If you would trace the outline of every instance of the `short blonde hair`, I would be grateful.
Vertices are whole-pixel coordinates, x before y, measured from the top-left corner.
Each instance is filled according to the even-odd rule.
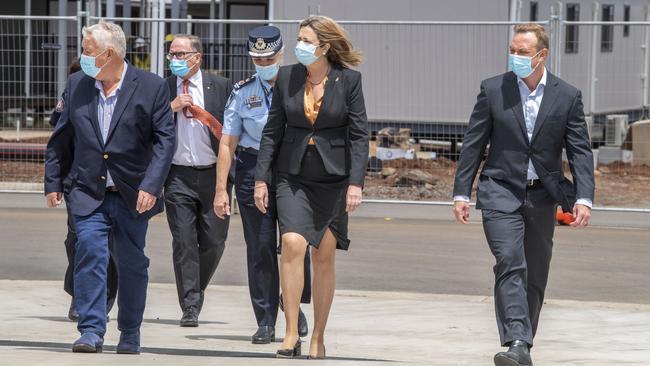
[[[514,26],[514,34],[525,33],[534,33],[538,41],[537,46],[538,51],[549,47],[549,40],[548,35],[545,29],[542,25],[534,23],[527,23],[523,24],[518,24]]]
[[[358,66],[362,61],[362,56],[359,51],[354,49],[347,33],[338,23],[331,18],[324,16],[311,16],[300,22],[300,28],[309,27],[315,32],[320,42],[329,44],[330,48],[327,55],[329,61],[343,67],[348,68]]]
[[[84,38],[89,36],[92,37],[100,48],[104,49],[110,46],[114,48],[118,56],[122,58],[126,57],[126,40],[124,32],[120,26],[112,22],[100,21],[99,23],[89,26],[83,28],[82,32]]]

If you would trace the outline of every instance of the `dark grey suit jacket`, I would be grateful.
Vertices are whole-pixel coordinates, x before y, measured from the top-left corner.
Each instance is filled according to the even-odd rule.
[[[570,196],[574,194],[579,198],[594,200],[594,183],[593,160],[580,91],[548,72],[542,101],[531,140],[527,136],[521,99],[515,74],[509,72],[483,81],[464,139],[455,179],[454,196],[471,196],[471,187],[489,142],[488,156],[479,177],[477,197],[477,208],[513,212],[521,206],[525,198],[528,163],[531,158],[545,189],[566,211],[572,204]],[[567,184],[562,169],[562,150],[565,146],[574,184]]]
[[[223,124],[225,106],[232,89],[232,84],[228,79],[207,73],[201,70],[203,82],[204,105],[204,109],[212,114],[219,122]],[[177,77],[173,75],[165,79],[169,85],[170,97],[170,101],[174,100],[177,96]],[[210,137],[211,145],[216,155],[218,155],[219,147],[219,142],[209,130],[207,126],[204,126]],[[177,123],[177,113],[174,113],[174,122]]]
[[[313,125],[305,116],[304,107],[304,91],[307,69],[301,63],[288,66],[281,67],[273,92],[272,104],[267,123],[262,133],[261,144],[256,167],[256,180],[271,183],[273,165],[277,162],[277,171],[297,175],[300,171],[302,159],[307,148],[309,139],[313,138],[317,149],[323,160],[325,168],[329,174],[344,176],[349,175],[349,183],[363,185],[368,157],[369,139],[367,119],[361,81],[361,74],[357,71],[332,65],[325,87],[324,96],[317,119]]]

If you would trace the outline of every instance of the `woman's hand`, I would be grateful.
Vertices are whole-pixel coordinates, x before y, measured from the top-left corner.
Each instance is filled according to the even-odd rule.
[[[266,182],[262,181],[256,181],[254,191],[254,198],[255,204],[259,211],[266,215],[268,204],[268,190]]]
[[[349,185],[347,192],[346,199],[346,212],[350,213],[354,211],[358,208],[361,203],[362,195],[362,190],[361,186],[357,185]]]

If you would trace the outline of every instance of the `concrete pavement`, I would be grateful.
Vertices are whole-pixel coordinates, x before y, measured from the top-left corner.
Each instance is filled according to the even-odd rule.
[[[338,289],[328,327],[326,345],[330,359],[325,361],[275,360],[274,353],[279,344],[256,346],[248,341],[255,328],[245,277],[245,250],[239,216],[233,216],[227,247],[221,264],[209,288],[200,328],[179,328],[177,323],[180,316],[173,281],[169,230],[164,216],[155,217],[150,224],[147,253],[151,259],[149,296],[143,329],[143,355],[132,357],[113,354],[118,337],[114,310],[106,339],[107,347],[103,355],[79,355],[70,353],[70,344],[77,336],[74,324],[66,319],[69,297],[63,292],[61,280],[66,261],[62,242],[65,231],[65,209],[45,209],[42,195],[0,194],[0,365],[117,365],[263,365],[316,364],[349,365],[423,364],[436,365],[492,365],[492,355],[500,350],[493,309],[491,268],[493,260],[485,244],[478,212],[473,212],[473,224],[464,226],[453,224],[449,206],[366,204],[350,219],[351,251],[337,255]],[[650,276],[650,214],[595,211],[594,226],[581,231],[558,227],[547,299],[533,353],[535,365],[650,365],[650,288],[647,281]],[[283,334],[281,315],[278,321],[278,336]],[[304,307],[311,324],[311,308]]]
[[[113,351],[120,333],[116,330],[115,311],[109,324],[104,355],[79,355],[70,353],[70,344],[76,337],[75,324],[65,319],[69,299],[61,294],[60,283],[44,281],[4,281],[0,282],[1,311],[0,316],[0,365],[157,365],[296,365],[300,364],[357,365],[417,364],[440,365],[492,365],[492,355],[499,350],[491,297],[420,294],[389,292],[337,291],[328,328],[326,344],[329,358],[325,361],[289,360],[275,360],[274,353],[281,343],[266,345],[252,345],[248,339],[255,329],[247,289],[239,286],[212,286],[202,314],[200,328],[181,328],[177,325],[178,315],[175,287],[169,284],[154,284],[150,286],[143,328],[143,354],[139,356],[116,355]],[[551,300],[545,306],[533,356],[536,365],[587,365],[591,366],[632,365],[647,365],[650,361],[650,305],[586,302]],[[278,321],[278,334],[283,335],[283,320]],[[312,322],[312,309],[305,307],[308,318]]]

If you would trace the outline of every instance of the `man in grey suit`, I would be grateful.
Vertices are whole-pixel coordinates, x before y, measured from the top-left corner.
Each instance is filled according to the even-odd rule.
[[[553,243],[556,205],[560,204],[564,210],[572,212],[575,217],[572,227],[586,226],[589,221],[594,192],[593,160],[580,91],[547,71],[543,63],[548,55],[548,37],[543,27],[535,24],[516,25],[510,47],[509,65],[512,71],[483,81],[464,139],[455,179],[454,196],[454,213],[458,222],[465,224],[469,221],[469,200],[473,182],[488,144],[489,152],[479,177],[476,207],[482,210],[483,227],[491,251],[495,257],[495,303],[497,322],[502,346],[509,346],[508,351],[496,354],[494,358],[495,366],[532,365],[529,350],[532,346],[546,287]],[[562,148],[565,148],[573,178],[572,183],[565,179],[562,167]]]

